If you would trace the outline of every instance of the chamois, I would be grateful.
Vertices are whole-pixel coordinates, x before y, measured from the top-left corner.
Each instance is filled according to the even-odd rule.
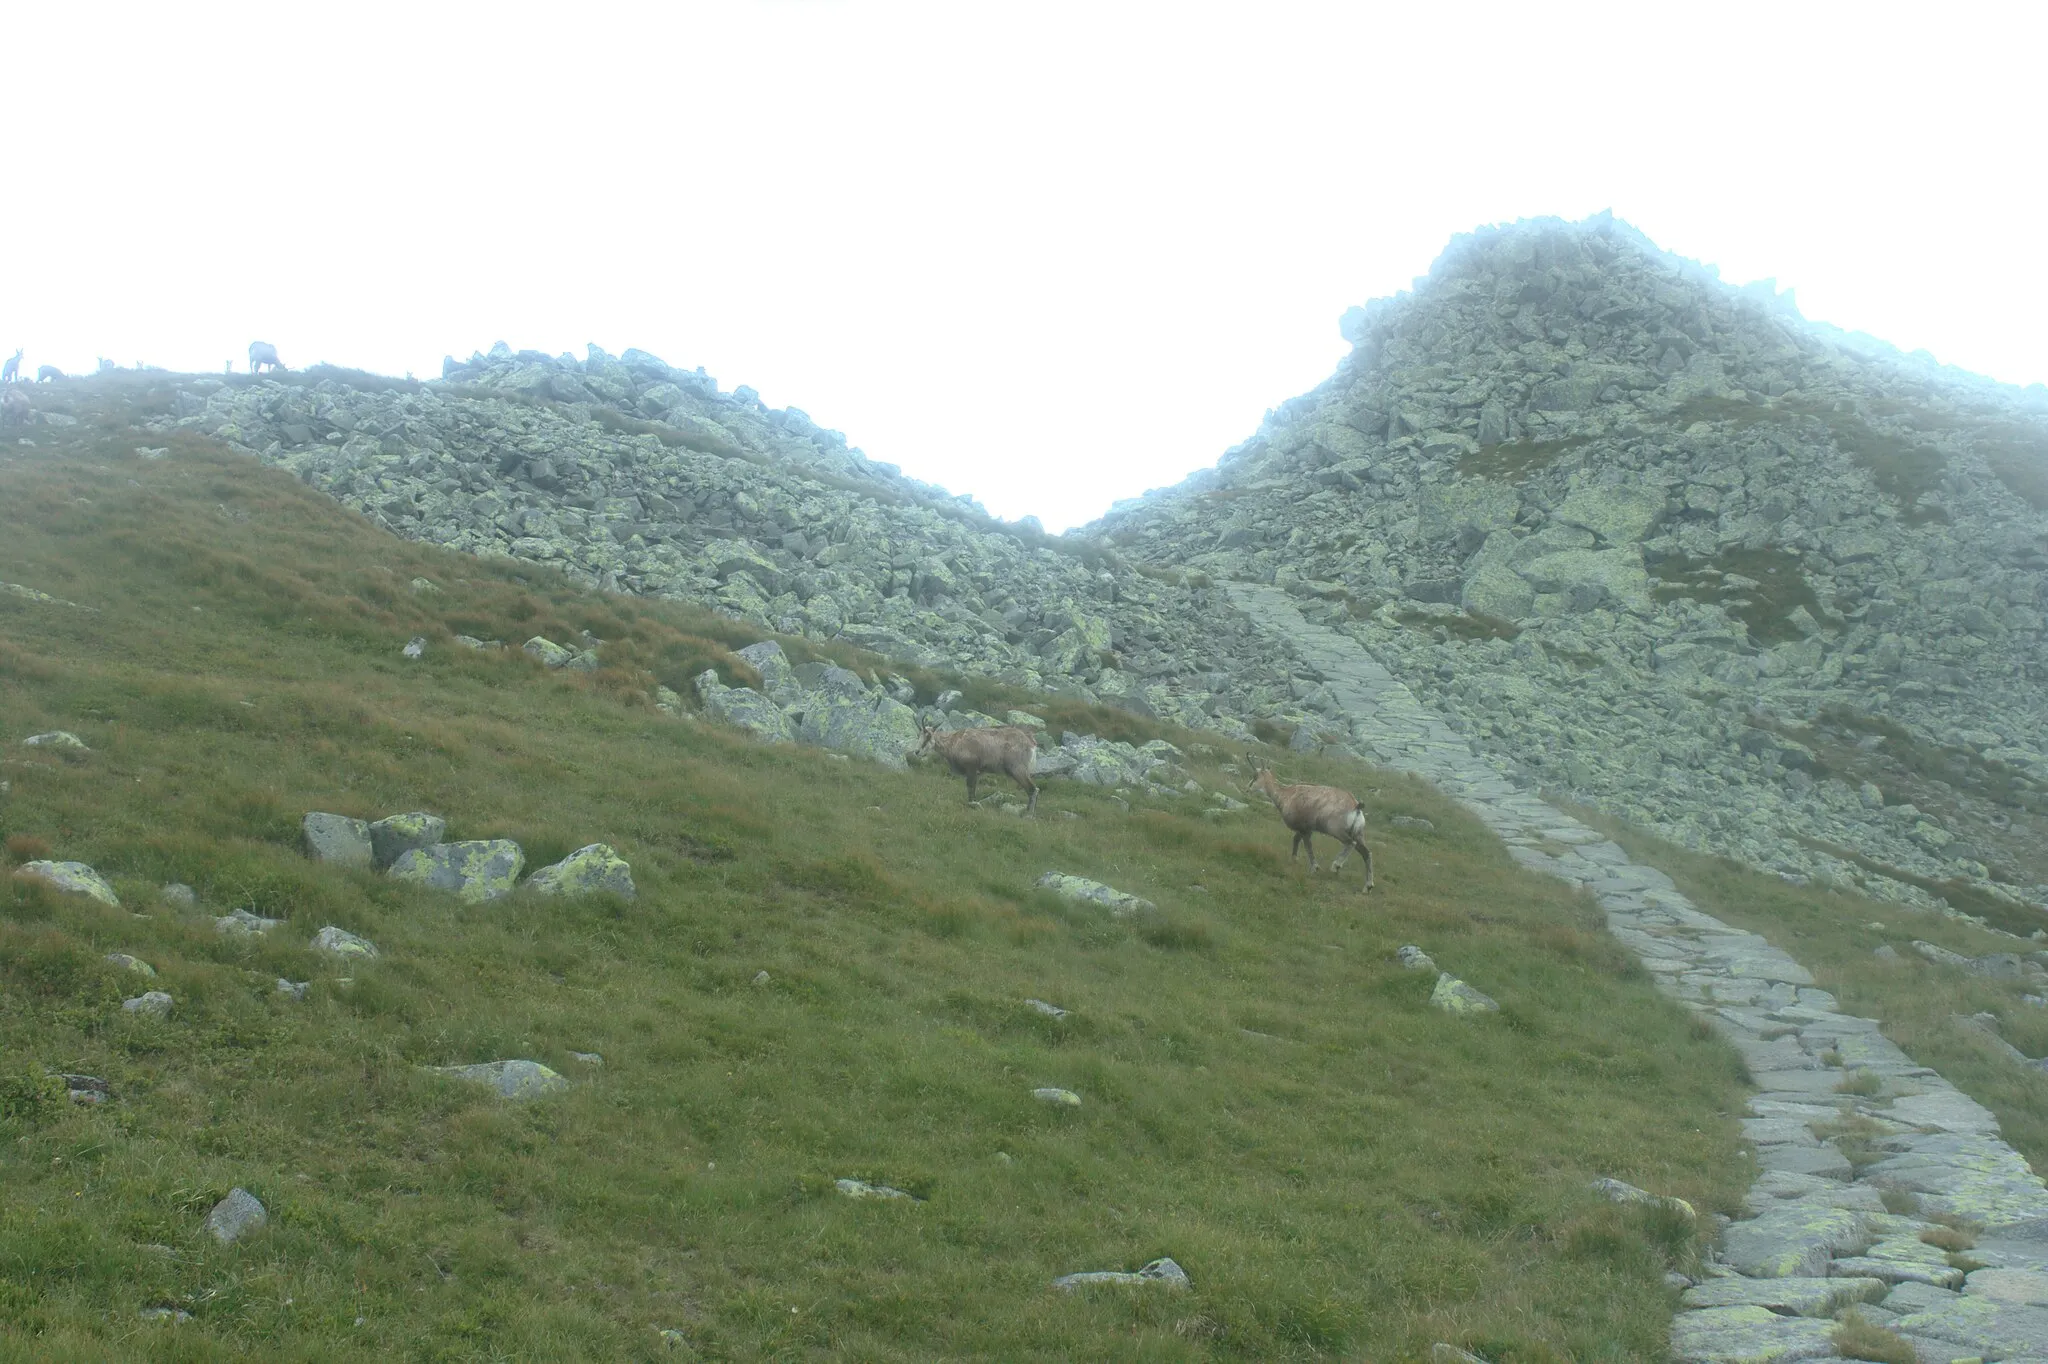
[[[36,382],[40,383],[45,381],[60,380],[65,377],[63,373],[58,367],[48,364],[42,364],[37,371]]]
[[[1037,740],[1031,731],[1016,725],[945,732],[929,725],[922,727],[922,741],[915,753],[937,752],[956,774],[965,776],[968,803],[973,802],[979,777],[985,772],[1001,770],[1028,793],[1027,814],[1034,813],[1038,789],[1030,774]]]
[[[272,343],[261,341],[253,341],[248,348],[250,374],[257,373],[265,364],[274,371],[283,367],[276,348]]]
[[[1364,864],[1364,893],[1369,893],[1373,885],[1372,854],[1364,842],[1365,820],[1362,804],[1348,792],[1336,788],[1313,785],[1280,785],[1270,768],[1261,768],[1253,786],[1275,803],[1285,824],[1295,834],[1290,861],[1306,846],[1311,874],[1317,869],[1312,836],[1319,832],[1337,840],[1341,846],[1331,864],[1332,873],[1338,875],[1352,848],[1358,849]]]
[[[19,348],[0,367],[0,383],[12,383],[18,379],[20,363],[24,352]]]

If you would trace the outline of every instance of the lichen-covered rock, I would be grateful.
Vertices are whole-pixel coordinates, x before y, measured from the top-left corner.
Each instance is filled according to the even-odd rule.
[[[1671,1347],[1672,1364],[1791,1364],[1795,1361],[1837,1359],[1833,1343],[1836,1326],[1832,1321],[1782,1316],[1762,1306],[1743,1305],[1681,1312],[1673,1325]]]
[[[551,670],[557,670],[570,666],[577,657],[577,652],[538,635],[529,639],[522,647],[522,651]]]
[[[537,870],[526,882],[527,888],[541,894],[563,896],[608,893],[630,900],[636,896],[630,865],[610,846],[602,843],[584,846],[557,863]]]
[[[395,860],[388,873],[392,878],[452,893],[469,903],[481,903],[501,898],[512,893],[524,863],[524,852],[515,841],[501,839],[469,841],[412,849]]]
[[[346,959],[372,959],[379,955],[375,946],[368,940],[336,926],[329,925],[319,930],[310,944],[313,949],[334,957]]]
[[[325,812],[312,812],[305,815],[302,824],[302,838],[306,853],[316,861],[350,867],[371,867],[375,859],[367,822],[354,818]]]
[[[387,869],[404,853],[417,849],[430,847],[440,842],[446,832],[447,822],[441,817],[425,812],[416,811],[387,817],[368,825],[367,830],[371,845],[374,864],[381,869]]]
[[[915,1197],[907,1192],[887,1185],[875,1184],[852,1178],[839,1178],[835,1180],[835,1188],[845,1196],[858,1199],[904,1200],[916,1202]]]
[[[20,878],[39,881],[63,892],[86,895],[114,907],[119,907],[120,902],[113,888],[96,870],[84,863],[65,861],[31,861],[16,869],[13,874]]]
[[[914,710],[887,695],[867,693],[864,688],[859,694],[821,693],[804,698],[802,718],[796,729],[797,741],[869,759],[894,770],[907,770],[907,756],[921,741]]]
[[[235,1187],[211,1209],[205,1221],[204,1230],[222,1244],[229,1244],[267,1224],[268,1214],[262,1203],[242,1188]]]
[[[1171,1258],[1162,1258],[1145,1264],[1139,1271],[1086,1271],[1064,1275],[1054,1280],[1054,1286],[1067,1291],[1096,1285],[1153,1286],[1171,1290],[1188,1290],[1192,1285],[1184,1270]]]
[[[175,882],[166,884],[160,888],[159,894],[164,903],[176,909],[189,910],[196,908],[198,901],[197,892],[190,886]]]
[[[1433,959],[1420,948],[1412,945],[1407,945],[1399,948],[1395,954],[1397,962],[1405,969],[1413,971],[1435,971],[1439,969]]]
[[[1863,1216],[1857,1212],[1823,1206],[1796,1205],[1774,1208],[1753,1219],[1732,1224],[1724,1235],[1723,1258],[1730,1266],[1751,1277],[1819,1277],[1829,1274],[1829,1263],[1837,1254],[1858,1252],[1868,1243]]]
[[[174,1007],[173,996],[161,991],[150,991],[140,996],[124,1000],[123,1009],[136,1016],[156,1020],[167,1018]]]
[[[749,688],[726,687],[721,684],[715,671],[707,669],[694,680],[700,699],[707,714],[719,721],[748,731],[769,742],[795,742],[795,733],[783,708],[770,698]]]
[[[1678,1213],[1690,1221],[1696,1219],[1696,1211],[1690,1203],[1674,1196],[1658,1195],[1612,1177],[1602,1177],[1591,1181],[1590,1189],[1613,1202],[1664,1208]]]
[[[1474,1015],[1499,1011],[1498,1003],[1478,990],[1447,972],[1441,972],[1430,997],[1431,1005],[1450,1013],[1460,1015]]]
[[[1689,1309],[1747,1306],[1763,1307],[1775,1313],[1827,1319],[1850,1305],[1883,1301],[1890,1287],[1884,1280],[1866,1277],[1797,1277],[1754,1279],[1738,1275],[1708,1280],[1685,1290],[1681,1304]]]
[[[801,697],[802,693],[789,659],[778,642],[770,640],[749,645],[736,651],[737,656],[754,668],[761,678],[761,692],[780,703],[786,705]]]
[[[1155,903],[1095,881],[1050,870],[1037,879],[1035,886],[1051,891],[1060,898],[1069,902],[1102,906],[1119,918],[1157,910]]]
[[[90,748],[76,735],[67,731],[51,731],[30,736],[22,740],[23,746],[46,748],[76,754],[91,753]]]
[[[129,954],[123,953],[108,953],[104,959],[108,964],[146,977],[153,977],[157,974],[154,968],[146,962]]]
[[[224,936],[241,937],[265,934],[282,925],[284,920],[261,917],[244,908],[237,908],[226,915],[217,917],[214,921],[217,932]]]
[[[1044,1103],[1057,1107],[1079,1108],[1083,1102],[1077,1093],[1063,1088],[1053,1087],[1040,1087],[1032,1090],[1032,1097]]]
[[[488,1087],[505,1099],[524,1100],[539,1097],[567,1087],[569,1083],[566,1078],[541,1063],[523,1058],[465,1065],[422,1067],[429,1072]]]

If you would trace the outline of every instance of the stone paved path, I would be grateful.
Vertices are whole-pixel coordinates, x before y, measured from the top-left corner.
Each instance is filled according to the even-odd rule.
[[[1456,798],[1504,839],[1517,862],[1590,889],[1615,935],[1641,958],[1662,991],[1708,1020],[1738,1050],[1758,1084],[1742,1126],[1764,1172],[1745,1198],[1749,1216],[1727,1227],[1711,1275],[1686,1291],[1673,1328],[1673,1358],[1683,1364],[1835,1359],[1832,1317],[1851,1305],[1912,1341],[1922,1360],[2048,1364],[2048,1192],[2023,1159],[2000,1139],[1993,1115],[1881,1036],[1876,1021],[1845,1015],[1802,966],[1755,934],[1731,927],[1699,911],[1660,871],[1631,862],[1618,844],[1516,786],[1347,635],[1305,621],[1284,590],[1235,582],[1227,587],[1240,610],[1332,690],[1356,748],[1384,766],[1423,777]],[[1968,1257],[1989,1267],[1966,1274],[1919,1237],[1939,1214],[1957,1214],[1984,1228]],[[1849,1118],[1860,1119],[1864,1155],[1881,1157],[1858,1170],[1835,1141],[1815,1134]],[[1877,1092],[1868,1096],[1841,1092],[1848,1076]]]

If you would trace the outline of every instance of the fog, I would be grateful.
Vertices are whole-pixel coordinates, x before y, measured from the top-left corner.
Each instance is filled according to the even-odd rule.
[[[1716,264],[1731,282],[1774,275],[1810,315],[2015,383],[2048,380],[2048,277],[2034,249],[2044,197],[2035,88],[2048,20],[2014,6],[1412,7],[1413,15],[1354,5],[780,4],[741,6],[48,6],[9,14],[10,190],[0,212],[0,349],[77,372],[97,359],[214,371],[264,338],[294,367],[320,361],[423,376],[497,340],[552,352],[636,346],[805,410],[878,458],[1056,530],[1211,462],[1275,404],[1323,379],[1344,351],[1336,321],[1346,306],[1408,287],[1454,234],[1488,222],[1611,209],[1669,249]]]

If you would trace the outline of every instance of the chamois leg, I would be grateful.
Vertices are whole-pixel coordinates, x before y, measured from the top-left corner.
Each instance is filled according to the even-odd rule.
[[[1297,836],[1307,851],[1309,872],[1312,876],[1318,869],[1314,848],[1312,832],[1304,830]]]
[[[979,773],[970,771],[966,776],[967,803],[971,805],[975,799]]]
[[[1373,887],[1373,859],[1369,848],[1361,842],[1357,846],[1362,858],[1364,866],[1364,881],[1361,893],[1370,893]]]
[[[1020,785],[1028,792],[1027,807],[1027,816],[1034,816],[1036,799],[1039,788],[1028,774],[1020,779]]]

